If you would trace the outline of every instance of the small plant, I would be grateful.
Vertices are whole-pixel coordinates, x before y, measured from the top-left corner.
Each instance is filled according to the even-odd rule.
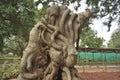
[[[7,61],[6,62],[5,61],[3,65],[2,63],[2,66],[0,68],[0,80],[6,80],[10,78],[14,78],[18,76],[19,72],[19,62],[20,61],[16,60],[12,62],[11,63]]]

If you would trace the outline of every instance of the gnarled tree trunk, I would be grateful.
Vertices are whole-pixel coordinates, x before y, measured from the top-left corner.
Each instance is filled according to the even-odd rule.
[[[91,14],[90,10],[85,10],[87,11],[77,14],[76,14],[71,11],[65,6],[53,6],[48,8],[45,17],[42,18],[40,22],[39,22],[34,26],[30,32],[28,45],[23,52],[23,55],[20,66],[20,73],[17,79],[18,80],[82,80],[75,74],[77,73],[77,69],[74,67],[77,61],[77,51],[74,45],[75,43],[79,38],[79,34],[84,24],[89,18]]]

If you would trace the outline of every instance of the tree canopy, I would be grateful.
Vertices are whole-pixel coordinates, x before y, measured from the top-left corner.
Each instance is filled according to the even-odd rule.
[[[120,28],[119,28],[113,32],[110,40],[109,39],[108,47],[113,48],[120,48]]]
[[[45,6],[51,4],[49,3],[56,5],[54,4],[59,5],[67,5],[69,6],[70,4],[74,4],[73,6],[75,10],[76,8],[76,10],[81,7],[81,2],[84,1],[85,1],[85,2],[87,6],[87,7],[91,9],[93,13],[93,17],[91,18],[96,19],[97,17],[97,19],[105,17],[107,19],[102,23],[108,27],[108,30],[110,30],[111,24],[114,20],[115,21],[118,23],[118,27],[120,23],[120,7],[119,3],[120,5],[120,0],[42,0],[44,1],[40,0],[36,0],[35,4],[36,4],[37,7],[40,3],[41,4],[44,6],[45,4]]]
[[[99,48],[103,46],[104,39],[99,37],[97,37],[97,32],[93,30],[89,27],[84,27],[81,34],[80,41],[80,47],[84,47],[95,48]]]
[[[4,51],[3,50],[3,48],[5,44],[5,39],[9,39],[11,38],[9,37],[15,36],[16,39],[14,39],[18,41],[17,42],[21,40],[21,38],[23,42],[26,41],[28,41],[29,33],[30,30],[36,22],[43,14],[44,11],[42,11],[43,9],[42,10],[38,10],[35,5],[34,0],[0,0],[0,44],[1,44],[0,48],[0,52]],[[10,40],[6,40],[8,41]]]

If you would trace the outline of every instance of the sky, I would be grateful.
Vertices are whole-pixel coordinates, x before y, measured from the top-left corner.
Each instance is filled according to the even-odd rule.
[[[113,22],[109,32],[107,31],[108,29],[108,27],[102,24],[103,20],[104,19],[97,20],[96,18],[93,22],[93,23],[94,24],[89,26],[94,30],[98,32],[97,36],[99,37],[103,37],[105,40],[105,42],[103,44],[107,46],[107,44],[111,38],[112,33],[118,28],[117,23],[115,22]]]

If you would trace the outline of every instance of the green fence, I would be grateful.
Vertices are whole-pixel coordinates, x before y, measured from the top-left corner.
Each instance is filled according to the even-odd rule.
[[[117,58],[119,62],[120,60],[120,53],[114,54],[116,53],[105,53],[95,52],[97,53],[88,52],[84,53],[86,52],[79,52],[78,55],[78,61],[82,61],[86,59],[89,61],[95,61],[93,62],[102,61],[104,60],[106,62],[111,62],[111,61],[115,62]],[[103,56],[105,57],[102,57]]]
[[[120,64],[120,49],[101,49],[87,48],[79,48],[81,49],[77,51],[79,51],[78,54],[78,63],[81,64],[90,64],[88,65],[93,64]]]
[[[112,49],[96,48],[79,48],[78,51],[77,65],[75,66],[80,70],[78,71],[85,72],[93,72],[100,71],[105,72],[116,71],[120,72],[120,49]]]

